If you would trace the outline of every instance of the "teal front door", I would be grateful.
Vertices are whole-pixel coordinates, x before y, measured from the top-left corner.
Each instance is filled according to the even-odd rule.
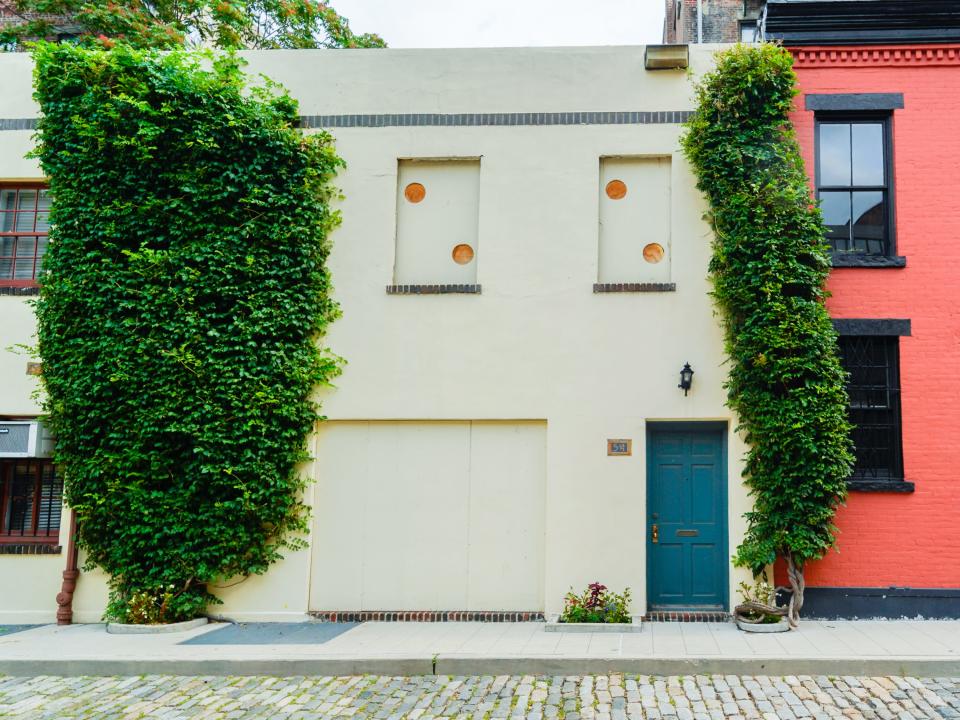
[[[648,426],[647,526],[648,602],[651,609],[724,609],[727,602],[728,567],[726,525],[727,484],[726,477],[726,426],[707,422],[675,424],[665,423]]]

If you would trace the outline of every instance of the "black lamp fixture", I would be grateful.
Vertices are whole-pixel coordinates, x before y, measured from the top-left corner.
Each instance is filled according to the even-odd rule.
[[[680,373],[680,383],[677,387],[684,390],[685,397],[692,385],[692,379],[694,372],[688,361],[681,370]]]

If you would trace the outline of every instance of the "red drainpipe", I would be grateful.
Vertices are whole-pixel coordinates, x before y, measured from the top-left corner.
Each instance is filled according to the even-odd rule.
[[[68,538],[66,567],[62,574],[62,585],[61,590],[56,597],[58,608],[56,616],[58,625],[68,625],[72,623],[73,611],[72,605],[74,592],[80,572],[78,568],[78,548],[75,541],[76,529],[76,521],[75,514],[70,512],[70,526]]]

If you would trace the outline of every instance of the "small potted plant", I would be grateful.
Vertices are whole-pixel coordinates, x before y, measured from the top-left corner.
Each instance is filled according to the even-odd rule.
[[[753,586],[741,581],[739,588],[744,601],[734,609],[734,615],[738,626],[742,631],[763,633],[782,632],[791,629],[786,618],[787,608],[776,606],[776,589],[768,581],[765,573],[755,578]]]
[[[630,614],[631,591],[628,587],[620,594],[612,592],[604,585],[598,582],[593,582],[580,594],[575,593],[572,588],[565,596],[563,612],[547,623],[547,630],[557,631],[608,632],[637,632],[640,628],[640,617]]]

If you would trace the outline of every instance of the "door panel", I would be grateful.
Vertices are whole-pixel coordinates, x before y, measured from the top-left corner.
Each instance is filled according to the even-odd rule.
[[[727,571],[725,433],[722,429],[672,428],[651,428],[648,437],[648,520],[647,530],[649,603],[651,607],[723,607],[726,603],[726,577]],[[658,527],[658,542],[653,542],[652,525]]]

